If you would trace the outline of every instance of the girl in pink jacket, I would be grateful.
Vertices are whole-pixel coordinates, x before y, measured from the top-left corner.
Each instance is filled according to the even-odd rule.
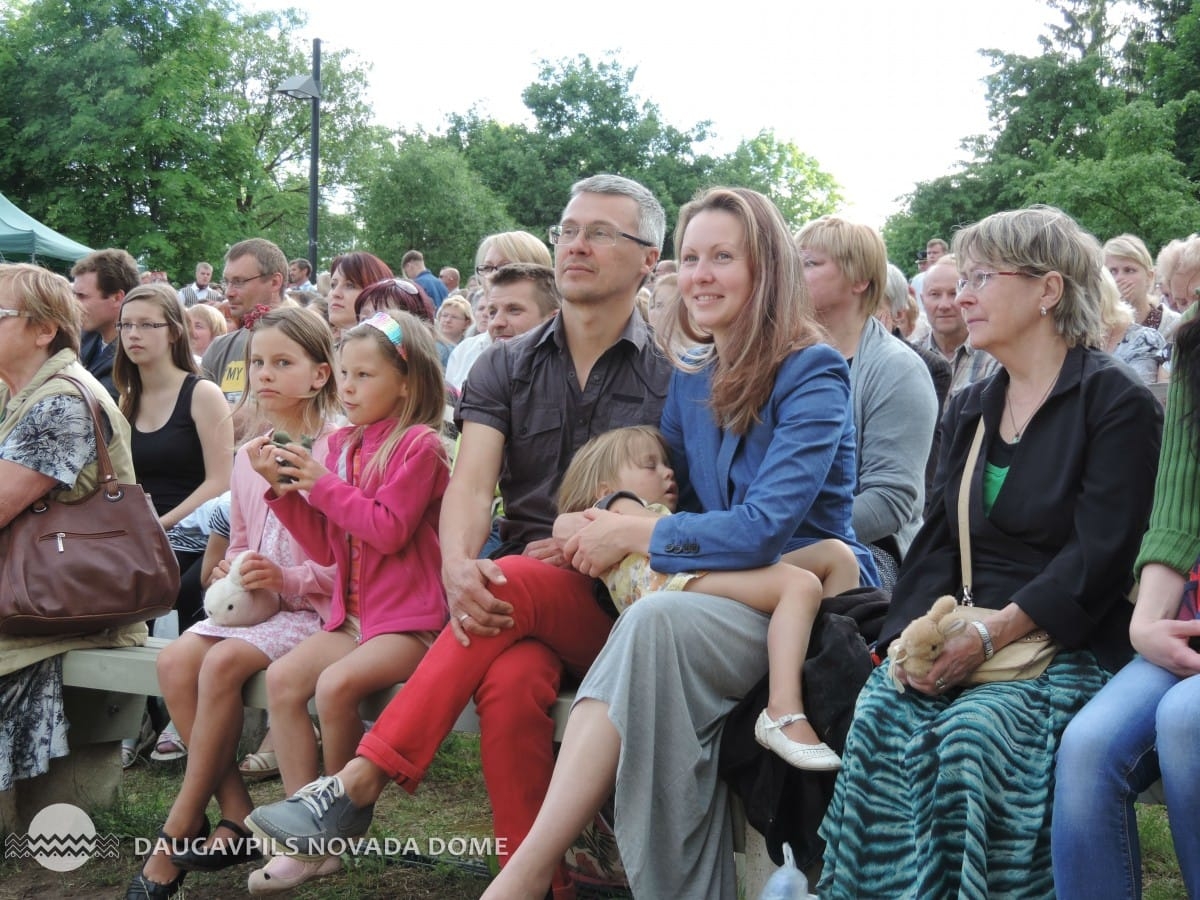
[[[447,455],[439,433],[445,395],[436,345],[430,328],[406,312],[390,310],[378,313],[345,334],[340,351],[339,393],[350,425],[332,434],[323,464],[298,443],[282,447],[264,436],[247,446],[252,466],[267,481],[267,505],[315,562],[337,565],[331,613],[323,627],[269,667],[267,674],[270,718],[285,792],[289,795],[318,776],[317,746],[307,707],[314,695],[322,734],[325,771],[337,771],[351,759],[364,732],[357,708],[365,696],[408,679],[447,619],[437,532],[441,500],[449,478]],[[313,860],[280,855],[249,878],[251,892],[278,892],[341,869],[338,855]]]

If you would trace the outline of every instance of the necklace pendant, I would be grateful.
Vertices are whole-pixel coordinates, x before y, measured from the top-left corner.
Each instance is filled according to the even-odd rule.
[[[1021,432],[1016,432],[1013,436],[1012,442],[1010,442],[1014,445],[1020,443],[1021,437]]]

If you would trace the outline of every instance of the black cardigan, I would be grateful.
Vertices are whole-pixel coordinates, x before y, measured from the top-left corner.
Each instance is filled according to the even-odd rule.
[[[982,471],[1004,413],[1008,373],[1002,370],[953,397],[943,422],[943,445],[934,487],[937,501],[907,554],[881,634],[881,651],[910,621],[927,611],[938,595],[960,593],[957,503],[961,474],[981,413],[985,423],[984,445],[971,481],[970,508],[971,547],[976,605],[998,609],[1013,601],[1066,649],[1091,648],[1105,667],[1114,671],[1131,657],[1128,628],[1132,607],[1125,597],[1132,582],[1132,566],[1148,522],[1161,439],[1162,410],[1148,389],[1106,353],[1077,347],[1068,351],[1058,382],[1015,446],[1008,474],[988,517],[982,511]]]

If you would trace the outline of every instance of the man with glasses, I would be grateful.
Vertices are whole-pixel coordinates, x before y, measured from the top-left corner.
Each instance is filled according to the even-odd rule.
[[[287,258],[275,244],[265,239],[248,239],[232,246],[225,257],[222,286],[232,315],[241,321],[241,328],[216,338],[203,355],[201,367],[204,375],[219,385],[231,407],[239,402],[246,386],[245,355],[249,331],[257,319],[283,302],[289,267]]]
[[[119,397],[112,378],[112,369],[116,346],[117,324],[121,305],[127,292],[140,285],[140,276],[137,263],[126,250],[109,248],[91,253],[76,262],[71,271],[73,293],[80,307],[82,330],[79,357],[81,363],[105,388],[115,400]]]
[[[560,540],[552,537],[558,484],[574,452],[593,436],[620,426],[659,423],[671,369],[635,307],[637,289],[656,264],[666,228],[662,207],[644,186],[619,176],[599,175],[576,183],[560,223],[548,232],[555,249],[555,279],[563,302],[559,313],[520,337],[493,343],[471,370],[456,414],[463,436],[442,508],[440,537],[451,624],[357,749],[359,756],[340,772],[305,788],[306,796],[324,798],[313,804],[291,800],[256,810],[247,821],[256,832],[307,846],[307,838],[362,835],[370,822],[373,803],[391,779],[414,791],[442,738],[460,713],[444,698],[473,696],[480,719],[481,756],[503,862],[526,836],[542,802],[552,772],[554,723],[549,715],[564,669],[581,676],[603,645],[614,620],[597,605],[594,580],[567,567]],[[504,640],[513,622],[509,600],[519,594],[546,626],[534,639]],[[490,530],[493,494],[498,481],[505,505],[498,561],[477,558]],[[556,896],[570,896],[565,869],[555,877]]]
[[[936,353],[951,364],[952,374],[949,397],[971,384],[990,376],[999,365],[989,353],[971,348],[968,339],[968,328],[957,303],[958,283],[957,265],[954,256],[943,255],[926,270],[920,297],[931,328],[930,335],[919,345]]]

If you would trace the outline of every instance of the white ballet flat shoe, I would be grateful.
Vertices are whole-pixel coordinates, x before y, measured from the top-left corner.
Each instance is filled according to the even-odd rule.
[[[784,715],[778,720],[772,720],[764,708],[755,724],[755,738],[759,744],[775,753],[792,766],[800,769],[818,771],[830,771],[839,770],[842,764],[839,756],[824,742],[816,744],[805,744],[790,740],[781,729],[797,721],[806,720],[806,716],[800,713]]]

